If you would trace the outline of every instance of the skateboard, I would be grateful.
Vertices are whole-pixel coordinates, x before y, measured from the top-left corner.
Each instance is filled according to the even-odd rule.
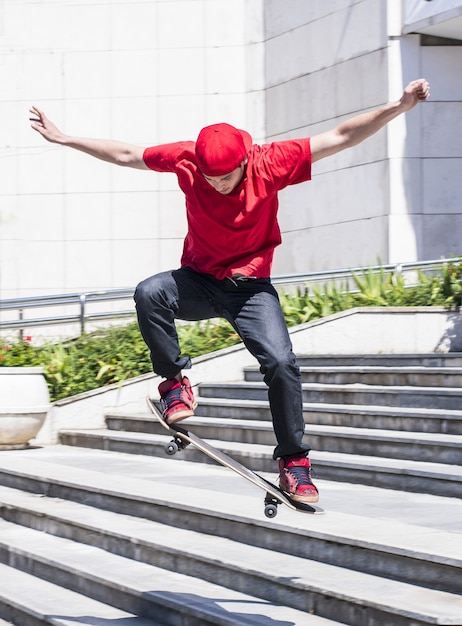
[[[277,514],[279,505],[283,504],[293,510],[311,514],[321,514],[325,511],[319,507],[293,500],[277,486],[260,475],[200,438],[190,431],[176,424],[169,425],[163,418],[162,412],[159,403],[148,397],[147,402],[149,408],[160,423],[174,438],[163,447],[167,455],[173,455],[191,444],[205,454],[223,466],[228,468],[257,486],[265,492],[264,507],[264,513],[267,518],[274,518]]]

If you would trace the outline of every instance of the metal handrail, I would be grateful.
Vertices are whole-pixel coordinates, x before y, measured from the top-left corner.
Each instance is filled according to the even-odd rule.
[[[23,332],[24,328],[76,323],[80,324],[80,333],[84,335],[86,323],[91,321],[115,319],[134,315],[134,307],[128,310],[110,311],[102,311],[88,314],[87,305],[93,303],[112,302],[127,299],[133,300],[134,288],[120,288],[102,291],[47,295],[24,298],[16,298],[0,300],[0,312],[18,310],[18,319],[12,320],[0,320],[0,330],[19,330]],[[78,307],[77,313],[66,315],[59,315],[51,317],[36,317],[27,319],[23,318],[23,310],[55,306],[65,306],[74,305]]]
[[[0,300],[0,310],[16,309],[21,308],[28,308],[59,305],[74,304],[84,296],[86,300],[97,301],[105,301],[110,300],[125,299],[133,297],[134,288],[123,288],[93,292],[84,292],[65,294],[61,294],[16,298]]]
[[[449,262],[458,262],[462,261],[462,256],[449,259],[442,259],[419,262],[405,262],[396,264],[380,265],[373,266],[337,269],[326,271],[296,274],[277,275],[272,278],[272,284],[288,284],[312,282],[326,282],[341,279],[348,279],[365,270],[375,273],[381,273],[379,272],[401,274],[406,271],[427,270],[439,269]]]
[[[17,319],[0,320],[0,330],[17,330],[21,332],[28,327],[34,327],[78,323],[82,335],[85,331],[85,327],[88,322],[100,320],[109,320],[133,316],[135,312],[133,304],[131,309],[112,311],[105,310],[89,313],[87,308],[89,304],[112,302],[123,300],[133,299],[134,288],[121,288],[101,291],[61,294],[5,299],[0,301],[0,314],[5,311],[18,311]],[[397,264],[380,265],[365,267],[347,268],[316,272],[294,274],[276,275],[272,277],[272,284],[280,286],[284,285],[305,284],[350,279],[355,275],[366,270],[372,273],[394,273],[401,274],[417,270],[424,271],[438,270],[449,262],[462,263],[462,256],[449,259],[442,259],[419,262],[405,262]],[[77,312],[67,315],[60,315],[45,317],[24,318],[23,314],[25,310],[56,306],[67,306],[70,305],[78,306]]]

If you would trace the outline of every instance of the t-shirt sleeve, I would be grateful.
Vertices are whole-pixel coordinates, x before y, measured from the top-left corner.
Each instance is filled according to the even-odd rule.
[[[191,158],[194,148],[194,142],[178,142],[148,147],[144,150],[143,159],[148,168],[160,172],[176,172],[178,162],[185,158]]]
[[[264,165],[278,189],[282,189],[290,185],[297,184],[306,181],[311,180],[311,168],[312,162],[310,144],[309,138],[279,141],[264,146]]]

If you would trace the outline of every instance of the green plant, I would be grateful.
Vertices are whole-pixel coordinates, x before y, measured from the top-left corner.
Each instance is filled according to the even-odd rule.
[[[445,299],[444,302],[447,306],[460,306],[462,303],[462,262],[459,261],[458,263],[450,262],[444,265],[442,269],[442,293]]]
[[[226,320],[221,319],[219,320],[207,320],[203,322],[196,322],[188,324],[182,324],[178,326],[177,331],[181,349],[183,354],[187,354],[192,358],[211,352],[237,344],[241,341],[240,337]]]
[[[40,361],[38,357],[36,349],[32,345],[30,336],[18,341],[5,340],[0,345],[0,366],[10,367],[21,366],[36,366],[40,365]]]
[[[363,270],[361,274],[353,273],[353,279],[358,291],[356,298],[358,305],[369,306],[387,306],[390,293],[393,289],[393,285],[389,274],[386,275],[382,267],[379,272],[374,272],[371,268]]]
[[[50,343],[40,346],[33,346],[30,338],[26,341],[5,340],[0,348],[0,366],[43,366],[52,401],[114,383],[120,383],[129,378],[151,372],[152,368],[149,351],[141,336],[136,321],[123,326],[113,327],[90,334],[86,334],[76,339],[56,344]],[[226,321],[220,320],[181,325],[177,328],[182,351],[193,357],[238,343],[240,339],[237,334]]]

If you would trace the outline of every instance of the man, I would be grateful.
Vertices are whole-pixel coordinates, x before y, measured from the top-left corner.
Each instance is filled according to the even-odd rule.
[[[287,186],[310,180],[312,163],[360,143],[398,116],[429,98],[429,84],[425,79],[410,82],[399,100],[354,117],[331,130],[308,138],[253,145],[250,135],[227,124],[214,124],[201,130],[196,142],[186,141],[145,148],[110,140],[77,138],[63,134],[37,107],[32,107],[32,127],[48,141],[70,147],[117,165],[175,173],[180,187],[185,195],[188,226],[180,268],[150,277],[137,286],[135,297],[140,330],[150,350],[154,372],[166,379],[158,386],[166,420],[172,424],[193,415],[196,404],[189,380],[181,372],[192,365],[188,356],[181,356],[174,319],[195,320],[223,317],[229,321],[259,364],[266,383],[277,444],[273,459],[279,459],[280,485],[293,499],[302,502],[318,502],[319,494],[311,479],[310,448],[303,440],[304,432],[301,379],[277,295],[269,280],[274,248],[282,242],[277,220],[278,192]]]

